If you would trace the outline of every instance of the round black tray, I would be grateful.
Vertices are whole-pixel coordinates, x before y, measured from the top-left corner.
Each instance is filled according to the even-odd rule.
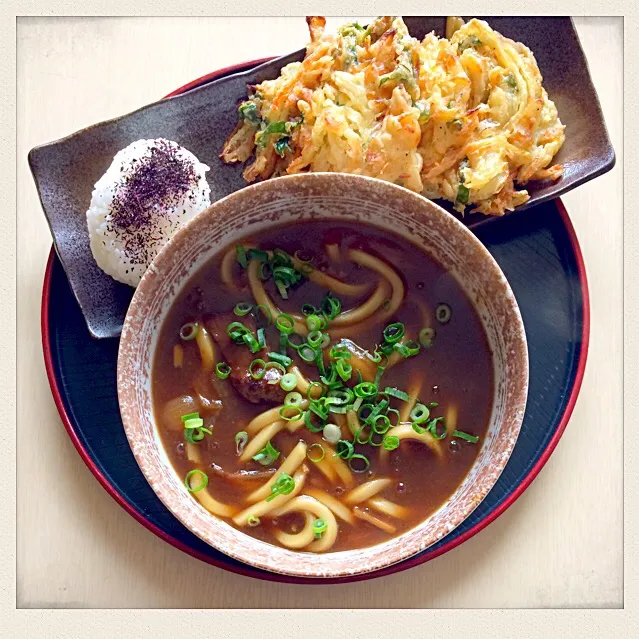
[[[534,479],[554,449],[570,417],[580,386],[585,365],[589,332],[589,311],[586,275],[578,243],[567,213],[559,199],[530,210],[482,225],[474,231],[501,266],[516,296],[526,329],[530,361],[530,382],[527,408],[520,435],[510,460],[496,485],[472,515],[446,537],[418,555],[383,570],[355,577],[320,579],[322,583],[352,581],[371,578],[400,571],[427,561],[450,550],[481,530],[509,507]],[[318,583],[316,579],[290,577],[252,568],[215,550],[189,531],[166,509],[145,480],[132,454],[121,423],[116,390],[116,368],[118,339],[96,340],[91,337],[58,258],[52,250],[45,276],[42,307],[42,336],[46,368],[53,394],[62,420],[76,448],[95,476],[116,501],[147,528],[173,545],[204,561],[235,572],[259,578],[298,583]]]

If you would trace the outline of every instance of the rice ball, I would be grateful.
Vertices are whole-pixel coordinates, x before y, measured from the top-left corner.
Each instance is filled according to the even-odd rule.
[[[117,153],[110,167],[95,185],[87,214],[87,220],[92,253],[99,267],[117,281],[136,287],[152,260],[178,229],[210,205],[210,189],[205,174],[210,168],[198,160],[196,156],[173,141],[161,138],[150,140],[138,140]]]

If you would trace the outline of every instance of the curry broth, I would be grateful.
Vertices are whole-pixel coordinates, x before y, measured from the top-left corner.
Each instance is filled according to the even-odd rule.
[[[493,394],[492,358],[481,322],[467,297],[453,277],[417,247],[401,238],[368,226],[316,221],[285,227],[276,226],[256,237],[245,237],[242,243],[266,250],[280,248],[292,254],[301,249],[314,255],[314,266],[348,283],[374,283],[369,270],[343,259],[334,264],[325,252],[326,245],[339,244],[342,256],[347,248],[361,249],[384,260],[400,274],[405,286],[405,300],[391,319],[360,330],[356,325],[347,337],[372,353],[389,321],[404,323],[407,334],[414,340],[424,325],[423,308],[428,309],[429,325],[437,331],[432,346],[390,368],[383,375],[380,387],[395,387],[406,391],[417,378],[423,379],[419,400],[424,403],[437,402],[431,416],[444,416],[451,403],[457,406],[457,428],[480,438],[477,445],[449,436],[439,442],[444,450],[441,460],[425,444],[405,440],[382,461],[379,448],[356,446],[357,452],[365,452],[371,464],[365,473],[353,473],[355,486],[377,477],[390,477],[393,483],[379,495],[409,509],[406,518],[392,518],[393,534],[357,518],[354,526],[337,518],[339,529],[332,551],[362,548],[394,537],[422,522],[454,492],[469,471],[482,444],[490,416]],[[237,263],[233,267],[234,279],[241,292],[230,292],[220,280],[222,253],[198,271],[173,305],[162,328],[153,367],[152,388],[155,412],[163,443],[179,477],[198,467],[209,475],[208,491],[216,500],[245,509],[245,496],[265,483],[272,471],[252,460],[240,464],[234,436],[259,414],[276,405],[268,402],[252,404],[237,393],[229,379],[221,380],[213,373],[202,373],[200,353],[195,341],[182,342],[178,334],[183,324],[221,313],[231,313],[238,302],[253,302],[246,284],[246,273]],[[198,445],[203,463],[198,466],[187,460],[183,431],[178,425],[166,423],[163,414],[166,403],[182,395],[200,396],[213,403],[215,411],[199,410],[205,426],[212,431]],[[319,304],[327,291],[307,280],[289,293],[289,299],[281,299],[271,279],[264,284],[271,298],[285,313],[299,312],[303,303]],[[265,541],[278,544],[273,535],[274,526],[294,533],[304,524],[301,515],[291,514],[272,519],[264,517],[257,527],[242,526],[240,530]],[[322,441],[322,433],[313,434],[303,427],[294,433],[284,430],[275,435],[272,443],[282,454],[272,467],[277,468],[301,438],[309,444]],[[308,473],[305,488],[318,487],[341,500],[349,489],[338,483],[332,483],[307,460]],[[279,350],[279,336],[274,326],[266,330],[269,348],[252,356],[265,359],[267,350]],[[435,318],[435,308],[442,302],[452,309],[450,322],[441,325]],[[340,296],[344,310],[360,305],[370,294],[369,290],[359,298]],[[317,369],[295,357],[294,361],[309,379],[319,379]],[[183,346],[182,368],[174,367],[174,345]],[[259,472],[231,480],[222,472],[231,473]],[[402,401],[393,399],[392,405],[400,409]],[[216,362],[223,359],[216,344]]]

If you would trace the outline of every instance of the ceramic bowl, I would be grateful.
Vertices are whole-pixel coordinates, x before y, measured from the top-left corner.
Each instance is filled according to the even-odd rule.
[[[525,332],[515,298],[503,273],[485,248],[464,225],[435,204],[407,190],[379,180],[352,175],[323,173],[282,177],[247,187],[222,199],[194,219],[167,244],[148,269],[136,291],[125,320],[120,343],[117,376],[119,402],[125,431],[139,467],[160,499],[186,527],[210,545],[240,561],[277,573],[316,578],[356,575],[384,568],[422,551],[456,528],[488,494],[503,470],[516,442],[525,410],[528,382],[528,361]],[[491,418],[488,431],[475,463],[465,480],[445,503],[423,523],[388,542],[357,550],[318,554],[295,552],[259,541],[210,514],[188,492],[170,462],[159,437],[152,408],[151,371],[161,326],[171,306],[188,281],[208,260],[245,235],[258,233],[273,224],[297,224],[302,220],[319,218],[345,222],[362,222],[393,231],[417,245],[454,276],[467,293],[484,325],[493,359],[495,385]]]

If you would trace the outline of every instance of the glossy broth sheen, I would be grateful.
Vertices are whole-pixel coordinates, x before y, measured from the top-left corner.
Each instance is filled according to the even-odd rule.
[[[371,288],[358,298],[339,296],[343,312],[367,300],[380,276],[343,258],[350,247],[360,249],[380,258],[402,277],[405,288],[403,303],[391,319],[351,329],[348,338],[371,353],[382,340],[382,331],[389,322],[403,322],[407,336],[414,340],[425,325],[437,331],[432,346],[384,371],[380,386],[408,390],[420,381],[419,402],[438,402],[431,410],[431,418],[456,409],[456,429],[480,437],[475,445],[451,434],[437,443],[443,453],[438,457],[425,443],[403,440],[398,449],[380,455],[381,447],[355,445],[355,450],[367,455],[371,465],[365,473],[352,473],[353,484],[347,487],[341,480],[331,481],[308,459],[304,489],[319,488],[342,502],[353,489],[375,478],[390,478],[390,483],[377,496],[406,508],[399,517],[374,509],[367,500],[357,505],[357,510],[382,520],[385,529],[358,517],[350,524],[336,516],[338,531],[331,552],[369,546],[399,535],[427,518],[455,491],[471,467],[482,444],[489,419],[493,393],[492,361],[484,330],[468,298],[451,275],[409,241],[368,226],[316,221],[271,229],[257,236],[245,238],[242,243],[266,250],[280,248],[291,254],[301,250],[314,255],[314,266],[347,283],[370,282]],[[182,341],[178,334],[184,323],[198,321],[206,324],[213,315],[232,313],[237,302],[253,302],[245,271],[235,262],[232,275],[239,291],[231,292],[220,278],[220,267],[225,251],[196,273],[172,308],[162,329],[152,375],[154,406],[164,446],[177,472],[183,479],[192,468],[200,468],[210,478],[206,489],[212,497],[240,512],[249,506],[245,497],[263,484],[302,438],[309,444],[322,441],[322,433],[312,434],[304,426],[293,433],[281,429],[270,442],[282,454],[270,469],[252,460],[240,463],[234,438],[251,420],[278,403],[251,403],[236,391],[231,379],[221,380],[214,373],[202,371],[202,359],[196,341]],[[167,416],[166,403],[183,396],[193,397],[205,426],[213,432],[196,445],[202,460],[198,465],[187,459],[183,428],[174,411]],[[302,530],[306,519],[299,511],[276,517],[262,516],[257,526],[232,524],[254,537],[279,545],[274,532],[296,533]],[[307,280],[289,292],[289,300],[281,298],[272,280],[265,282],[265,290],[284,313],[299,313],[303,303],[319,305],[327,290]],[[267,351],[279,351],[279,334],[273,326],[266,331],[270,347],[251,356],[266,359]],[[451,320],[442,325],[435,317],[435,309],[443,302],[452,310]],[[320,378],[316,367],[312,364],[299,366],[311,381]],[[338,243],[342,260],[332,261],[325,247]],[[180,368],[174,367],[174,346],[181,345],[184,359]],[[341,425],[342,439],[353,439],[347,426]],[[225,361],[220,348],[215,344],[215,362]],[[393,398],[391,405],[399,410],[404,402]],[[246,471],[258,471],[256,478]]]

